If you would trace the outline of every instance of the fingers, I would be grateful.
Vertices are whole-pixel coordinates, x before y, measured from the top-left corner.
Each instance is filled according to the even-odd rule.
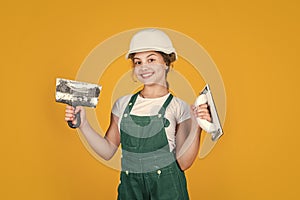
[[[204,119],[210,122],[211,122],[211,117],[210,112],[208,108],[208,104],[202,104],[196,107],[194,105],[193,109],[195,117],[200,117],[198,118]]]
[[[82,109],[80,108],[82,107],[78,106],[75,108],[72,106],[67,105],[66,107],[65,114],[65,121],[72,121],[73,125],[75,123],[76,125],[76,121],[75,117],[76,119],[75,115]]]
[[[68,105],[66,106],[65,115],[65,121],[73,121],[75,117],[75,111],[74,107]]]
[[[70,121],[74,124],[77,124],[77,119],[76,114],[80,112],[81,124],[82,125],[86,121],[85,112],[84,108],[81,106],[76,106],[76,108],[75,108],[72,106],[66,105],[65,114],[65,121]]]

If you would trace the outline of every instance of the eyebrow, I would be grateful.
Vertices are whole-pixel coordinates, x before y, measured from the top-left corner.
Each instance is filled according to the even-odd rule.
[[[147,56],[147,58],[153,55],[156,56],[158,55],[155,54],[151,54]]]
[[[149,54],[146,58],[147,58],[154,55],[154,56],[158,56],[157,55],[152,53],[153,54]],[[140,61],[140,58],[136,57],[134,57],[133,60],[135,59],[139,59]]]

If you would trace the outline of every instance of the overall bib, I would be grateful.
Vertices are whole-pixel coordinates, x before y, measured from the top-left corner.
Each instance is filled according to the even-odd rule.
[[[169,151],[169,146],[165,130],[165,127],[169,127],[170,122],[164,117],[166,109],[173,97],[171,93],[159,111],[157,115],[151,116],[138,116],[129,114],[131,111],[139,94],[139,92],[132,96],[126,108],[122,117],[120,126],[122,153],[122,170],[120,176],[120,183],[118,189],[118,200],[189,200],[187,189],[186,180],[184,173],[179,167],[176,161],[174,153]]]

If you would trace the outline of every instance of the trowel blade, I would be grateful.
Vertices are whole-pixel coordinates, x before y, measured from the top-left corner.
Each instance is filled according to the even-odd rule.
[[[61,78],[57,78],[56,81],[56,102],[64,103],[73,106],[80,106],[93,107],[95,108],[98,102],[98,98],[100,94],[102,87],[102,86],[95,84],[90,83],[71,80]]]
[[[207,83],[205,87],[200,94],[206,94],[210,111],[212,120],[212,124],[213,123],[215,127],[215,131],[211,132],[212,137],[212,141],[217,141],[223,134],[222,126],[221,125],[217,110],[212,94],[212,93],[208,84]]]

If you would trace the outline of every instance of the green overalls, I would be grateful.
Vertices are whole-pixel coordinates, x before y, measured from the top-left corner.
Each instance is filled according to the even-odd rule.
[[[176,161],[174,153],[170,151],[165,129],[170,123],[164,116],[166,108],[174,97],[170,94],[157,115],[151,116],[141,116],[131,115],[130,113],[139,94],[139,92],[132,96],[126,108],[122,117],[120,126],[122,153],[122,171],[120,177],[120,184],[118,188],[118,200],[189,200],[187,189],[185,176],[183,171],[179,167]]]

